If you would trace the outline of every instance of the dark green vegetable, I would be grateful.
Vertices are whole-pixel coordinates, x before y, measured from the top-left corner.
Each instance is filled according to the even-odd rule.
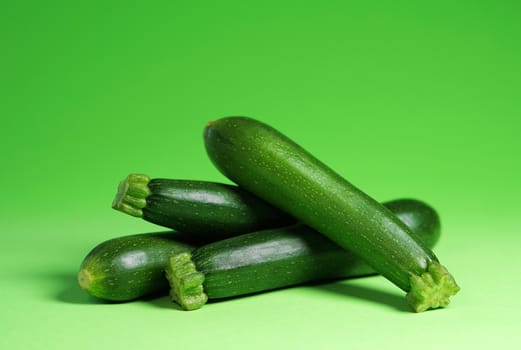
[[[142,174],[131,174],[121,182],[116,196],[113,202],[113,208],[133,216],[140,217],[150,222],[187,233],[197,234],[203,231],[206,236],[212,234],[215,239],[220,239],[238,234],[296,223],[295,219],[236,186],[204,181],[164,179],[151,179],[147,176]]]
[[[126,301],[168,290],[168,284],[164,277],[164,271],[169,257],[177,253],[190,251],[208,241],[198,241],[183,234],[174,232],[138,234],[111,239],[100,244],[90,251],[81,264],[78,280],[79,286],[92,296],[102,299],[116,301]]]
[[[344,248],[360,256],[377,271],[406,292],[409,304],[417,312],[448,305],[450,297],[458,292],[459,288],[453,278],[430,249],[412,236],[410,230],[387,209],[288,138],[273,128],[257,120],[245,117],[228,117],[207,124],[204,134],[206,150],[214,165],[226,176],[240,186],[289,214],[323,234]]]
[[[187,310],[194,310],[204,305],[208,298],[212,299],[225,298],[315,281],[362,276],[376,273],[373,269],[359,258],[343,249],[322,235],[301,223],[293,226],[250,233],[209,244],[196,249],[192,253],[186,252],[173,256],[167,268],[167,277],[170,283],[172,299]],[[404,199],[385,203],[386,207],[393,211],[398,218],[408,225],[412,233],[428,246],[433,246],[440,236],[440,220],[434,209],[422,202],[410,199]]]

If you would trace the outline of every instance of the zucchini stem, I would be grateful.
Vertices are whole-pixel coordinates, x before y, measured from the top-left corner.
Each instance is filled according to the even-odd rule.
[[[436,262],[431,262],[425,272],[420,275],[412,275],[410,279],[410,284],[411,288],[407,294],[407,300],[415,312],[422,312],[432,308],[447,307],[451,296],[456,294],[460,289],[452,276],[444,266]]]
[[[203,289],[204,275],[197,270],[191,258],[191,254],[184,252],[170,257],[166,270],[166,277],[170,285],[170,296],[172,300],[178,304],[185,310],[195,310],[200,308],[207,302],[208,298]]]
[[[138,217],[142,217],[143,215],[142,209],[146,206],[146,199],[150,194],[151,192],[148,186],[150,179],[147,175],[141,174],[129,174],[126,179],[120,182],[117,193],[112,204],[112,208],[120,211],[132,216]]]

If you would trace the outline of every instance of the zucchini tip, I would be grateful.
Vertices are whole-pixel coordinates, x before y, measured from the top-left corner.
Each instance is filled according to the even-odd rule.
[[[84,290],[88,291],[89,290],[91,286],[92,278],[89,272],[85,269],[81,269],[79,273],[78,274],[77,278],[79,286]]]

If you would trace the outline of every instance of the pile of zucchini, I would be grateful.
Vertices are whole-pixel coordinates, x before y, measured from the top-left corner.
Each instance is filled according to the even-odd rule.
[[[413,311],[419,312],[448,305],[450,297],[459,291],[459,286],[431,250],[440,235],[440,218],[431,206],[419,200],[403,199],[379,203],[357,188],[291,140],[273,128],[255,119],[244,117],[227,117],[208,123],[204,131],[204,140],[207,152],[214,165],[236,185],[190,180],[154,179],[142,174],[131,174],[121,182],[112,206],[120,211],[172,230],[167,232],[140,234],[115,238],[97,245],[83,260],[78,277],[79,285],[92,296],[110,301],[127,301],[151,295],[170,293],[171,298],[185,310],[199,309],[210,299],[228,298],[313,282],[380,274],[407,293],[406,298]]]

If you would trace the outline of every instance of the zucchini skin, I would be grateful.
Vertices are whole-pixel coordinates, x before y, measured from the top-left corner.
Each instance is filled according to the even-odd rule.
[[[205,181],[170,179],[151,179],[145,174],[131,174],[120,183],[117,194],[113,202],[113,208],[133,216],[139,217],[152,223],[179,231],[196,235],[203,233],[207,236],[212,235],[217,240],[248,232],[275,227],[285,226],[296,222],[295,219],[250,193],[234,185]]]
[[[352,184],[283,134],[266,124],[248,117],[227,117],[208,123],[204,130],[205,147],[208,155],[216,167],[229,179],[323,234],[345,249],[349,250],[361,257],[378,272],[407,293],[407,299],[415,311],[447,305],[449,296],[456,294],[459,288],[447,270],[441,265],[433,252],[411,234],[410,229],[386,208]],[[429,280],[429,285],[422,284],[417,278]]]
[[[195,269],[187,273],[190,278],[194,272],[203,274],[204,278],[200,278],[203,287],[198,292],[206,293],[204,297],[188,296],[198,301],[194,304],[185,302],[185,296],[173,295],[174,300],[188,310],[199,308],[209,299],[228,298],[311,282],[365,276],[377,273],[360,258],[342,248],[314,230],[302,224],[298,224],[287,227],[254,232],[207,244],[192,251],[190,261]],[[412,199],[400,199],[384,203],[393,213],[409,227],[413,235],[431,247],[438,241],[441,233],[441,227],[439,215],[432,207],[421,201]],[[178,290],[179,282],[172,271],[169,276],[171,284]],[[184,270],[186,266],[176,267],[170,269]]]
[[[206,235],[211,234],[220,239],[267,228],[285,226],[297,221],[293,218],[237,186],[211,182],[187,180],[161,179],[152,179],[148,186],[152,192],[146,199],[147,203],[143,210],[143,219],[157,224],[184,232],[196,234],[203,231]]]
[[[99,244],[90,251],[81,263],[78,279],[79,286],[92,296],[101,299],[113,301],[126,301],[168,290],[168,284],[164,276],[164,269],[170,256],[182,252],[189,252],[208,241],[196,240],[192,237],[175,232],[161,232],[157,233],[138,234],[120,237],[108,240]]]

